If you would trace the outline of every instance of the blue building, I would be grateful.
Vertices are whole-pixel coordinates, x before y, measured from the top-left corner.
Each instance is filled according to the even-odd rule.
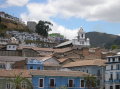
[[[42,70],[40,71],[36,71],[32,72],[32,81],[34,88],[32,89],[60,89],[60,87],[67,87],[67,89],[86,89],[85,86],[85,84],[84,77],[88,75],[87,73],[76,71],[64,71],[48,70]]]
[[[27,70],[28,69],[41,70],[43,70],[43,62],[41,60],[33,59],[28,59],[26,62],[27,66]]]

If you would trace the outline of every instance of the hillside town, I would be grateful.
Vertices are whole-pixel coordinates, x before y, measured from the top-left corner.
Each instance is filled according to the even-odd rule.
[[[76,37],[70,40],[66,39],[65,37],[53,36],[44,37],[35,32],[37,23],[32,21],[28,21],[26,25],[31,32],[21,31],[16,30],[12,29],[13,30],[8,30],[4,33],[8,36],[4,37],[0,37],[0,89],[120,89],[120,50],[118,49],[113,50],[104,48],[102,47],[92,47],[91,44],[91,39],[87,37],[86,38],[86,33],[84,27],[79,27]],[[21,23],[25,25],[19,18],[15,17],[4,12],[0,12],[0,18],[14,21],[17,23]],[[13,88],[15,79],[21,77],[25,78],[29,80],[32,86],[32,87],[25,81],[24,81],[20,84],[17,85],[22,87],[20,88]],[[13,80],[12,82],[8,80]]]

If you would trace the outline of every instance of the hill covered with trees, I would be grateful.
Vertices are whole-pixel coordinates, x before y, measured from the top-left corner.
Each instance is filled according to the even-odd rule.
[[[86,32],[86,37],[90,38],[90,42],[92,47],[99,47],[112,48],[113,45],[116,45],[118,47],[120,44],[120,36],[111,34],[104,33],[98,32],[88,32],[87,34]]]

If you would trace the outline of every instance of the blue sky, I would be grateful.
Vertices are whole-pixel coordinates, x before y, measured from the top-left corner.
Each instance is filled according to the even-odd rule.
[[[105,32],[111,34],[120,34],[120,5],[119,7],[120,0],[93,0],[93,2],[90,1],[92,0],[0,0],[0,11],[3,11],[12,15],[23,19],[23,21],[27,21],[32,20],[36,21],[43,20],[47,20],[52,22],[53,23],[54,23],[53,31],[51,32],[58,32],[64,35],[68,38],[70,39],[74,38],[77,32],[81,26],[82,26],[85,31],[88,32],[94,31]]]

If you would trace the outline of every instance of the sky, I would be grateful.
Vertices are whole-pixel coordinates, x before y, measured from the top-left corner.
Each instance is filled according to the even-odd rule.
[[[91,31],[103,32],[116,35],[120,34],[120,4],[119,6],[120,0],[0,0],[0,11],[3,11],[9,14],[20,18],[24,21],[26,22],[29,21],[34,21],[38,22],[40,20],[44,20],[49,21],[53,23],[52,29],[54,29],[49,33],[60,33],[66,37],[66,38],[71,39],[75,38],[77,35],[77,33],[81,26],[82,26],[85,32],[93,32]]]

